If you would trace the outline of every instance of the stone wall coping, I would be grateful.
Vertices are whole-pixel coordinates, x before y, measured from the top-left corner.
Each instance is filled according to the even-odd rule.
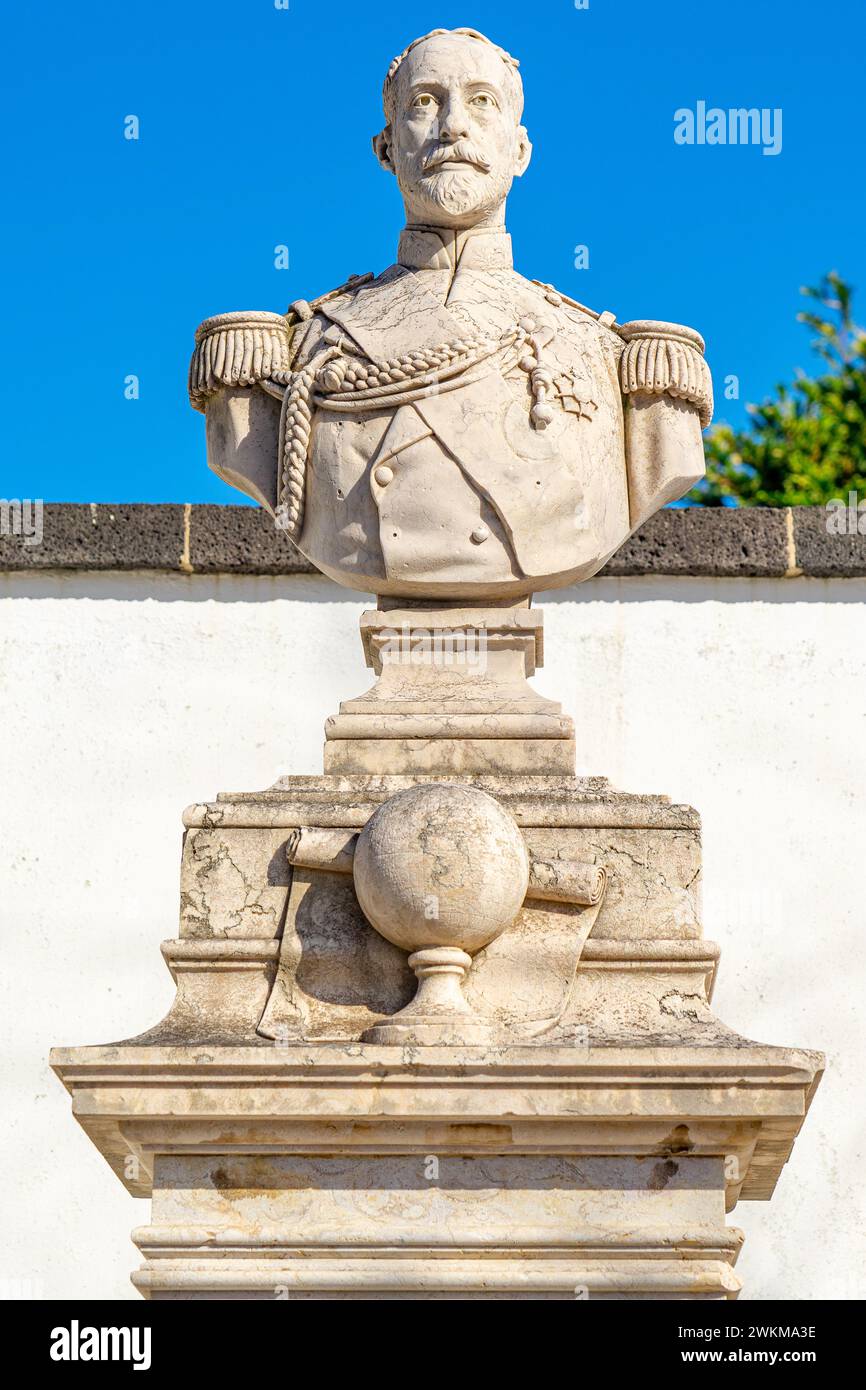
[[[14,531],[33,529],[26,503],[23,528],[15,523],[13,503],[4,503],[0,517],[0,571],[149,571],[212,575],[283,575],[316,573],[315,568],[275,526],[269,515],[255,506],[207,504],[105,504],[43,503],[41,543]],[[665,576],[705,576],[725,578],[853,578],[866,576],[866,538],[853,524],[845,535],[828,529],[828,512],[820,506],[785,508],[668,508],[656,514],[627,541],[600,572],[600,577]]]

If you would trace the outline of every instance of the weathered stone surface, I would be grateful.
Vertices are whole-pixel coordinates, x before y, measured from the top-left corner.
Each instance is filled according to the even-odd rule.
[[[154,1196],[151,1224],[134,1233],[145,1259],[134,1281],[147,1298],[650,1298],[733,1298],[740,1286],[731,1269],[743,1237],[723,1221],[739,1197],[770,1197],[821,1072],[818,1054],[739,1042],[739,1046],[599,1046],[405,1049],[339,1044],[263,1047],[122,1047],[55,1050],[51,1063],[75,1098],[78,1118],[131,1193]]]
[[[43,538],[39,545],[26,545],[21,537],[0,532],[0,569],[147,570],[179,570],[184,549],[184,509],[183,505],[45,503],[43,511]]]
[[[197,505],[191,509],[189,525],[189,559],[192,570],[197,573],[261,574],[268,575],[312,572],[314,568],[275,524],[270,514],[251,507],[224,507],[216,505]]]
[[[252,1042],[257,1031],[273,1038],[357,1038],[409,1002],[412,981],[403,952],[381,943],[360,908],[350,877],[356,834],[389,799],[425,780],[406,777],[282,779],[280,790],[189,809],[182,871],[182,939],[201,942],[202,956],[188,960],[178,981],[182,1000],[153,1036],[208,1044],[226,1037],[227,1019],[244,1016],[240,1036]],[[593,1036],[650,1036],[681,1039],[698,1025],[705,1036],[730,1037],[706,1009],[718,950],[700,939],[700,837],[696,813],[657,798],[614,792],[599,780],[500,777],[471,779],[504,806],[520,825],[530,859],[549,866],[583,864],[605,870],[606,894],[589,914],[564,903],[530,897],[502,938],[482,952],[466,978],[482,1014],[526,1040],[551,1028],[592,1029]],[[259,942],[265,991],[257,994],[259,1013],[237,1003],[238,971],[259,970],[235,950],[233,942]],[[306,835],[340,847],[337,857],[319,854],[304,868],[296,864],[289,894],[288,861],[299,841],[298,827],[319,827]],[[228,970],[219,974],[220,941]],[[179,947],[165,946],[173,962]],[[209,1009],[199,1003],[210,991]],[[463,779],[451,778],[457,792]]]
[[[701,936],[700,895],[701,851],[699,831],[693,829],[627,828],[594,829],[578,826],[550,828],[534,827],[525,831],[527,844],[533,857],[572,859],[606,868],[608,880],[603,908],[593,931],[594,940],[690,940]]]
[[[541,612],[523,607],[457,607],[366,610],[360,618],[365,660],[379,677],[373,687],[358,698],[341,702],[339,714],[327,720],[324,767],[328,774],[474,774],[572,774],[575,760],[573,723],[556,702],[543,698],[526,681],[543,663],[543,621]]]
[[[518,739],[487,737],[478,739],[469,738],[405,739],[345,739],[328,741],[325,746],[325,768],[330,773],[372,774],[401,773],[412,767],[420,774],[463,774],[485,772],[495,775],[505,770],[526,775],[533,773],[569,775],[575,765],[575,742],[573,738]]]
[[[341,1298],[563,1299],[656,1296],[733,1297],[740,1285],[731,1268],[742,1239],[740,1232],[726,1229],[718,1187],[722,1158],[681,1156],[619,1159],[562,1155],[442,1155],[433,1178],[422,1154],[355,1157],[315,1155],[245,1157],[159,1156],[156,1165],[152,1223],[135,1236],[148,1262],[134,1280],[149,1297],[216,1296],[232,1277],[229,1254],[242,1208],[270,1250],[270,1260],[245,1261],[239,1271],[247,1297],[304,1299]],[[159,1260],[159,1252],[180,1242],[189,1250],[190,1237],[199,1241],[198,1268],[178,1273]],[[502,1247],[497,1259],[478,1258],[490,1245]],[[425,1250],[437,1252],[438,1268],[420,1255]],[[531,1259],[536,1274],[527,1288],[526,1261]],[[659,1261],[654,1247],[661,1243],[670,1254]],[[670,1255],[689,1251],[678,1267]],[[461,1231],[459,1247],[451,1232]]]
[[[669,575],[707,575],[731,577],[768,577],[784,575],[788,569],[786,515],[784,510],[749,508],[690,508],[669,508],[657,513],[617,551],[601,573],[613,577],[650,574]]]
[[[290,881],[290,869],[286,854],[287,832],[263,827],[254,835],[241,835],[218,829],[196,828],[188,831],[184,837],[181,873],[180,935],[184,938],[203,939],[218,937],[273,939],[279,935]]]
[[[812,577],[856,577],[866,575],[866,532],[838,534],[828,529],[828,513],[824,507],[799,507],[791,509],[795,563],[804,575]]]

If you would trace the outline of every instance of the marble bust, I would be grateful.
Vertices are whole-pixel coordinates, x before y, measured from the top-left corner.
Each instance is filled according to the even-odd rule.
[[[392,62],[384,88],[385,128],[373,141],[378,162],[397,177],[407,216],[393,266],[277,312],[224,313],[199,327],[189,381],[192,404],[206,414],[209,464],[259,502],[317,567],[341,583],[379,598],[359,619],[364,658],[377,680],[326,720],[322,773],[286,774],[263,792],[227,792],[184,813],[179,936],[161,947],[178,989],[170,1013],[149,1031],[107,1046],[55,1050],[52,1063],[75,1099],[76,1117],[134,1196],[152,1196],[151,1222],[133,1234],[145,1258],[133,1281],[148,1300],[723,1300],[735,1297],[741,1233],[723,1220],[740,1198],[769,1199],[797,1135],[824,1065],[819,1053],[757,1045],[728,1028],[709,1007],[719,948],[704,940],[700,915],[701,840],[698,813],[665,797],[616,791],[604,777],[577,776],[574,721],[530,683],[544,656],[542,611],[530,608],[532,592],[587,579],[645,518],[700,479],[712,391],[699,335],[674,323],[618,322],[514,271],[504,217],[510,186],[530,163],[517,62],[478,33],[466,29],[424,35]],[[291,713],[283,695],[272,705],[275,736]],[[260,680],[254,656],[239,663],[242,679]]]
[[[392,62],[384,84],[385,128],[372,142],[379,165],[396,176],[407,215],[394,264],[379,275],[358,275],[318,299],[294,301],[285,315],[266,312],[221,313],[200,325],[190,372],[191,403],[206,414],[209,464],[219,475],[263,504],[316,567],[340,583],[385,598],[519,602],[533,593],[589,578],[648,516],[685,493],[704,473],[702,432],[712,417],[712,387],[699,333],[680,325],[649,320],[623,324],[515,271],[504,212],[511,185],[528,168],[532,149],[522,121],[523,91],[517,61],[475,30],[436,31],[416,40]]]

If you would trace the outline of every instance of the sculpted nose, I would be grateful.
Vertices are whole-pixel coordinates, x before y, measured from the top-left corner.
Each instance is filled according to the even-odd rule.
[[[440,126],[439,135],[441,140],[453,142],[467,138],[469,134],[469,120],[466,108],[461,101],[452,100],[443,108],[440,118]]]

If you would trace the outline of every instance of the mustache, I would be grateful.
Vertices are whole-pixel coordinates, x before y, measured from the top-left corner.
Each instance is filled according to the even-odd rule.
[[[455,162],[472,164],[483,172],[489,172],[491,167],[490,162],[475,145],[468,141],[459,141],[453,145],[439,146],[428,153],[422,161],[422,169],[426,173]]]

